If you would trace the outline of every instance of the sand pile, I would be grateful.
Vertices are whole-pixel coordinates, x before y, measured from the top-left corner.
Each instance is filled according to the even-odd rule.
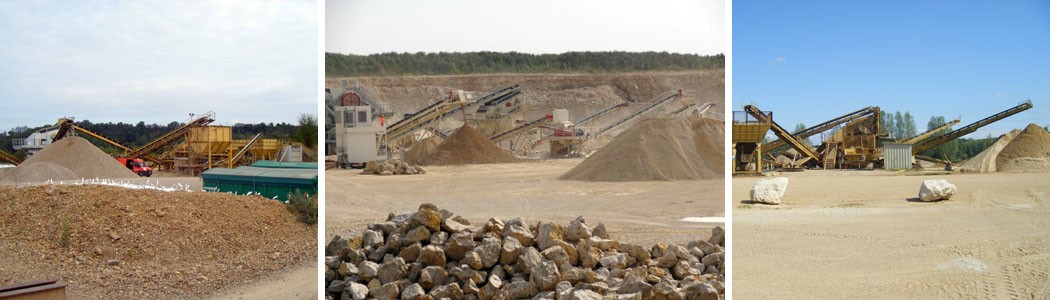
[[[83,178],[130,178],[138,176],[123,166],[112,157],[102,151],[83,138],[72,136],[58,141],[46,147],[20,164],[12,170],[0,176],[0,183],[33,182],[43,182],[49,180],[75,180]]]
[[[403,157],[405,161],[411,164],[417,164],[419,160],[435,152],[440,144],[443,142],[442,138],[438,136],[432,136],[419,141],[406,151]]]
[[[1030,124],[1000,151],[996,159],[997,170],[1004,172],[1041,172],[1050,171],[1050,133],[1041,127],[1035,124]]]
[[[611,142],[559,178],[565,180],[600,181],[633,181],[680,180],[722,178],[724,171],[724,122],[691,116],[672,118],[651,118],[642,120],[615,137]]]
[[[452,165],[475,164],[506,163],[520,162],[520,160],[504,149],[491,142],[488,137],[482,134],[472,127],[464,125],[451,135],[431,153],[420,159],[416,163],[422,165]]]
[[[962,172],[977,172],[981,173],[992,172],[997,172],[996,161],[998,154],[1022,131],[1015,129],[999,137],[996,141],[991,144],[983,151],[968,160],[959,167]]]
[[[252,196],[237,196],[224,193],[170,192],[125,189],[117,187],[49,185],[29,188],[0,188],[0,218],[3,222],[0,233],[0,286],[48,278],[58,279],[69,284],[70,299],[198,299],[232,285],[258,279],[262,275],[316,260],[316,225],[304,225],[280,202]]]

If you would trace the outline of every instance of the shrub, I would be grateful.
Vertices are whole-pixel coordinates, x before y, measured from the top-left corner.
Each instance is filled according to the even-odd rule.
[[[290,193],[287,205],[288,210],[297,215],[299,221],[308,224],[316,224],[318,216],[317,210],[317,196],[315,195],[312,197],[307,194],[301,193],[298,189],[294,193]]]

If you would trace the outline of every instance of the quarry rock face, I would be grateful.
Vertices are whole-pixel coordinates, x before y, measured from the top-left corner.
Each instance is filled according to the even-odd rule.
[[[385,222],[371,224],[359,234],[346,238],[335,235],[326,248],[325,296],[329,299],[510,299],[716,299],[724,290],[724,228],[716,227],[710,235],[684,245],[659,244],[652,246],[642,246],[609,239],[603,224],[589,225],[582,216],[570,221],[566,226],[549,223],[531,223],[516,218],[506,222],[493,218],[479,226],[471,225],[467,219],[424,203],[416,213],[392,215]],[[434,229],[429,239],[422,239],[422,232]]]
[[[778,205],[782,202],[782,198],[786,190],[788,183],[788,179],[783,177],[778,177],[778,178],[759,180],[752,188],[750,192],[751,200],[758,203]]]
[[[949,200],[953,195],[957,193],[957,189],[956,186],[942,179],[936,180],[925,180],[921,185],[918,197],[920,201],[929,202],[945,200]]]

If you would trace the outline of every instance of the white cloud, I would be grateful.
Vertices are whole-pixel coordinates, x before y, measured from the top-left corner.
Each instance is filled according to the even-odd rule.
[[[777,57],[769,61],[768,64],[773,65],[785,63],[787,62],[787,59],[785,57],[781,56],[779,57]]]
[[[63,116],[86,117],[95,122],[130,122],[165,123],[183,119],[187,113],[216,112],[221,123],[224,118],[255,122],[294,122],[300,113],[315,113],[317,100],[317,4],[313,1],[283,1],[265,2],[148,1],[107,3],[85,2],[28,4],[22,3],[0,3],[0,17],[5,23],[0,32],[8,46],[0,47],[0,56],[6,60],[1,71],[0,130],[19,125],[42,125]]]

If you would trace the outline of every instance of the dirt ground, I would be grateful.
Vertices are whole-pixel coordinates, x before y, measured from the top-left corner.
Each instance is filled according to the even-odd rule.
[[[564,159],[522,163],[427,167],[427,174],[391,176],[361,175],[359,170],[329,170],[326,174],[326,240],[335,234],[359,233],[368,223],[384,221],[390,212],[414,212],[421,203],[430,203],[464,216],[477,225],[492,217],[507,220],[520,217],[529,222],[554,222],[565,225],[578,216],[583,215],[589,225],[604,222],[612,238],[635,243],[652,244],[659,242],[681,243],[710,237],[710,229],[719,223],[699,223],[680,221],[687,217],[724,217],[724,180],[629,182],[596,182],[562,181],[555,178],[580,163],[583,159]]]
[[[318,279],[317,261],[302,266],[273,274],[249,283],[233,286],[208,297],[209,300],[232,300],[265,299],[310,300],[317,299],[318,293],[317,286],[303,283],[316,283]]]
[[[782,206],[740,204],[749,198],[749,189],[760,177],[740,177],[732,179],[733,189],[733,298],[742,299],[1050,299],[1050,174],[1016,174],[1002,173],[904,176],[900,173],[877,171],[807,171],[799,173],[784,173],[790,180]],[[915,201],[921,182],[929,179],[945,179],[957,186],[960,192],[949,201],[926,203]]]

